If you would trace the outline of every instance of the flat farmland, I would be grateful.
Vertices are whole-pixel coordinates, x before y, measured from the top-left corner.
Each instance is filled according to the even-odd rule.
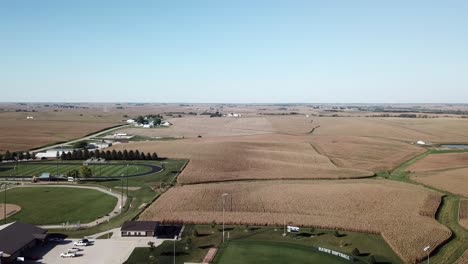
[[[439,170],[443,170],[461,168],[468,166],[468,153],[448,153],[444,154],[436,154],[430,155],[412,165],[407,169],[410,171],[419,172]]]
[[[232,224],[267,225],[282,226],[284,222],[301,226],[314,226],[320,228],[345,230],[381,234],[394,251],[407,262],[421,260],[425,254],[420,249],[429,244],[432,250],[451,236],[451,231],[431,217],[424,215],[429,211],[433,215],[438,207],[433,205],[434,197],[441,195],[423,188],[402,183],[382,180],[344,180],[338,181],[253,182],[188,185],[172,188],[153,204],[142,214],[141,220],[182,221],[186,223],[210,223],[214,220],[218,223],[222,222],[222,205],[221,194],[228,193],[226,200],[226,222]]]
[[[270,135],[257,135],[253,136],[191,139],[153,142],[139,142],[130,144],[132,148],[142,151],[157,151],[159,156],[166,157],[190,159],[188,166],[178,178],[178,183],[184,184],[208,182],[245,180],[288,179],[339,179],[368,177],[374,175],[373,172],[348,168],[341,168],[332,163],[329,158],[318,153],[306,138],[275,134]],[[129,146],[117,145],[112,147],[119,150]]]
[[[221,117],[211,118],[207,116],[197,116],[193,117],[171,118],[166,120],[174,124],[173,126],[166,128],[154,128],[150,129],[138,128],[128,128],[121,130],[123,133],[139,135],[149,137],[179,137],[194,138],[199,136],[206,137],[239,136],[270,133],[274,132],[271,124],[268,119],[261,117],[245,117],[239,118],[229,117]]]
[[[9,113],[0,113],[0,153],[7,150],[12,151],[23,151],[53,143],[66,141],[82,137],[88,134],[120,124],[115,118],[102,118],[85,115],[82,116],[78,113],[36,113],[21,113],[11,112]],[[34,116],[34,119],[26,119],[27,116]]]
[[[457,118],[435,118],[431,119],[409,118],[376,118],[354,117],[319,117],[314,119],[314,124],[321,126],[313,133],[317,135],[342,136],[358,136],[384,138],[403,141],[412,142],[421,140],[435,143],[456,142],[468,142],[468,120]]]
[[[468,159],[467,153],[449,153],[445,154],[432,154],[418,161],[406,169],[411,172],[410,176],[412,180],[446,191],[466,197],[468,197],[468,167],[466,162]]]
[[[456,264],[468,264],[468,250],[466,250],[462,256],[456,261]]]
[[[468,200],[462,200],[460,201],[459,214],[459,222],[461,226],[468,230]]]
[[[335,163],[341,167],[352,168],[377,172],[383,170],[390,170],[404,162],[425,151],[425,149],[417,146],[405,143],[400,141],[387,139],[370,137],[344,136],[315,136],[311,138],[311,142],[316,148],[318,152],[330,158]]]

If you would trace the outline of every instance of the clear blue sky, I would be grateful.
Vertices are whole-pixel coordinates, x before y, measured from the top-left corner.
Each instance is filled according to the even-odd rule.
[[[423,103],[446,102],[468,103],[468,1],[347,1],[242,1],[175,1],[40,1],[6,0],[0,2],[0,83],[1,101],[192,102],[238,102],[242,103],[297,102],[419,102]]]

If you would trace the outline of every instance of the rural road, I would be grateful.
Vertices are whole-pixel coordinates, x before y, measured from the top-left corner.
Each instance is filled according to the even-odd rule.
[[[124,193],[122,201],[122,195],[119,193],[110,191],[106,189],[97,187],[89,186],[85,186],[63,185],[22,185],[14,188],[26,188],[43,187],[52,188],[57,187],[76,188],[91,189],[99,191],[117,198],[117,202],[112,212],[109,213],[109,216],[105,216],[100,218],[95,221],[88,223],[80,224],[80,227],[90,228],[107,221],[119,215],[121,212],[120,208],[121,204],[125,205],[127,198]],[[42,228],[49,229],[61,229],[66,226],[60,225],[43,225]]]
[[[126,124],[125,125],[121,125],[117,127],[110,128],[103,131],[98,132],[81,138],[69,141],[65,142],[67,143],[62,143],[44,147],[38,149],[30,150],[33,152],[41,152],[45,151],[49,149],[60,147],[66,144],[67,145],[71,144],[84,140],[90,140],[91,138],[99,136],[105,134],[114,130],[120,129],[126,127],[130,125]]]

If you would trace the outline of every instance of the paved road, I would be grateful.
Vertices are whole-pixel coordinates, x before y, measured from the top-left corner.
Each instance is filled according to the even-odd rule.
[[[90,228],[95,226],[101,223],[103,223],[117,216],[121,213],[121,204],[125,205],[127,198],[125,194],[123,196],[123,201],[121,193],[113,192],[109,190],[103,188],[91,186],[86,186],[64,185],[26,185],[26,184],[13,188],[23,188],[46,187],[51,188],[58,187],[77,188],[90,189],[97,190],[117,198],[117,202],[112,212],[109,213],[109,216],[105,216],[100,218],[93,222],[80,224],[80,227]],[[65,227],[62,225],[45,225],[41,228],[50,229],[61,229]]]
[[[130,125],[126,124],[118,127],[114,127],[97,133],[81,138],[69,141],[65,143],[57,144],[50,146],[45,147],[33,150],[31,151],[34,152],[41,152],[45,151],[49,149],[61,147],[61,146],[66,145],[72,144],[83,140],[89,140],[92,138],[97,137],[101,135],[105,134],[114,130],[120,129],[126,127]]]

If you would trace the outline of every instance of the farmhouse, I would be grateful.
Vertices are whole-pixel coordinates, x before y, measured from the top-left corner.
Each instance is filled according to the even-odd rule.
[[[152,221],[126,221],[121,228],[121,235],[122,237],[129,236],[145,236],[150,237],[155,236],[157,227],[158,227],[159,223],[160,222]]]
[[[41,243],[43,243],[46,238],[48,230],[40,228],[36,226],[19,222],[14,222],[0,226],[0,263],[10,263],[16,261],[17,257],[22,257],[30,249]]]
[[[137,122],[133,119],[129,119],[125,121],[129,124],[133,124]]]

